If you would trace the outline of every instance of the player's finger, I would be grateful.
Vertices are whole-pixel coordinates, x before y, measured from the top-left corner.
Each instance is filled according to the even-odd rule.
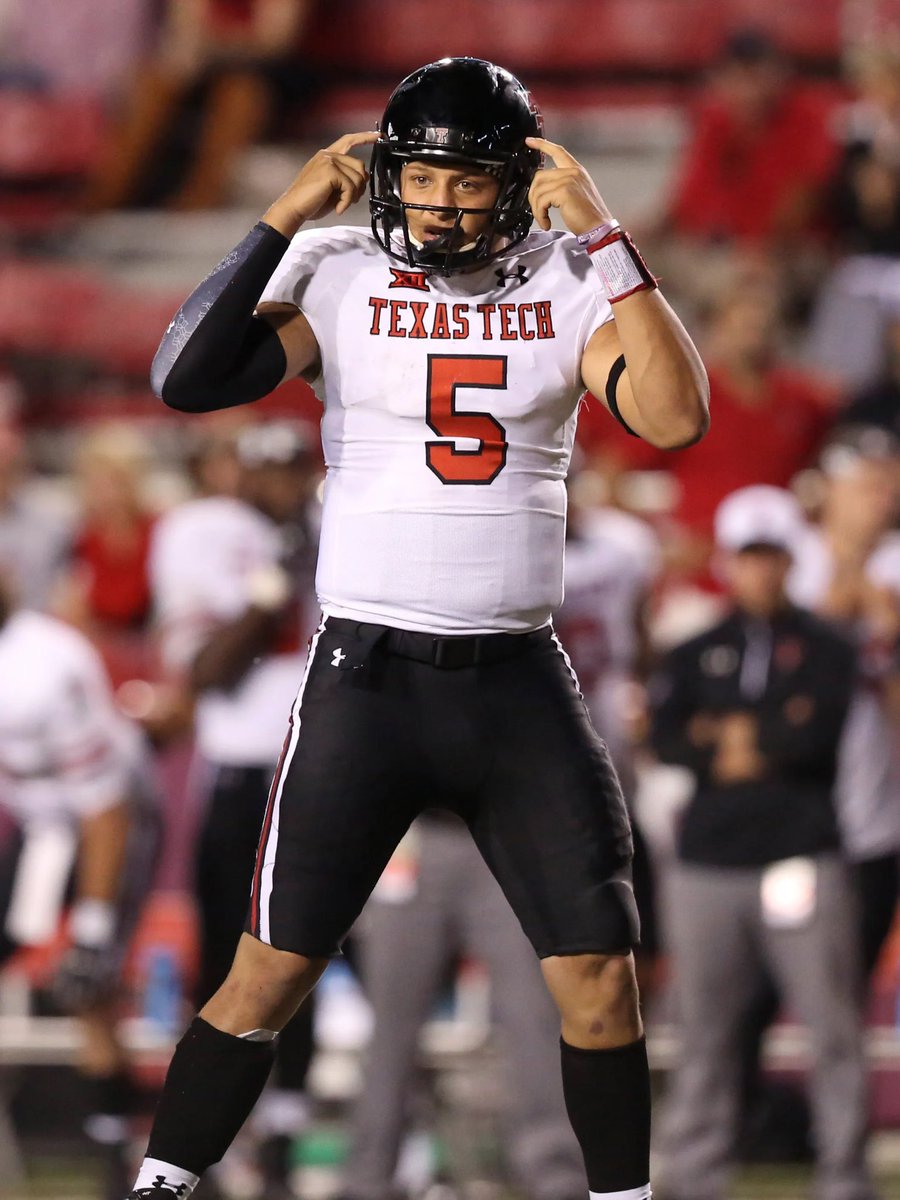
[[[363,131],[344,135],[325,149],[341,154],[348,154],[350,150],[357,146],[376,143],[382,137],[378,131]]]
[[[366,185],[366,180],[356,175],[337,167],[335,178],[335,186],[340,192],[340,198],[335,207],[335,213],[339,215],[344,212],[362,196]]]
[[[538,137],[529,137],[525,139],[527,145],[542,152],[552,161],[555,166],[569,166],[578,165],[576,160],[563,146]]]
[[[532,183],[529,194],[537,200],[552,196],[552,203],[558,204],[568,188],[570,183],[576,176],[565,169],[555,169],[550,171],[536,175]]]
[[[542,198],[539,194],[533,194],[533,188],[529,193],[529,203],[536,222],[545,231],[550,229],[549,211],[550,203],[547,197]]]
[[[369,176],[368,170],[366,166],[361,160],[350,155],[343,155],[332,153],[332,161],[337,164],[343,169],[367,181]]]
[[[555,178],[556,172],[552,171],[548,175],[535,177],[529,189],[529,201],[533,207],[542,203],[553,204],[558,202],[556,198],[559,189]]]

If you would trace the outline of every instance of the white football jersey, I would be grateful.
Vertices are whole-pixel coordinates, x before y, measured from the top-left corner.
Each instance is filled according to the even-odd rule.
[[[116,708],[102,661],[90,642],[76,630],[52,617],[23,609],[13,614],[0,629],[0,803],[26,828],[45,823],[69,822],[97,813],[128,798],[142,763],[142,745],[139,733]]]
[[[323,371],[315,386],[324,406],[322,433],[327,470],[317,580],[318,596],[325,614],[437,633],[524,631],[544,625],[561,601],[566,497],[564,482],[574,438],[577,406],[584,391],[579,364],[589,337],[613,315],[588,258],[571,234],[535,231],[507,256],[478,270],[445,278],[405,268],[384,253],[367,229],[340,227],[298,233],[261,299],[294,304],[305,313],[318,341]]]
[[[183,672],[220,623],[237,619],[248,608],[247,581],[256,570],[278,564],[282,550],[280,531],[272,521],[244,501],[226,496],[190,500],[167,513],[155,526],[150,558],[150,576],[164,659],[170,669]],[[260,657],[232,690],[208,690],[197,700],[196,734],[199,750],[212,764],[236,766],[271,766],[277,761],[287,720],[302,676],[305,653],[299,612],[288,615],[295,625],[293,645]]]

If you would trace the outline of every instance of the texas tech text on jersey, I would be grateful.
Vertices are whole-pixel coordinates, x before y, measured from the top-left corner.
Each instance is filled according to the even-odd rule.
[[[498,340],[507,341],[555,338],[552,319],[552,302],[548,300],[522,303],[457,303],[450,305],[443,301],[411,301],[373,296],[368,299],[373,312],[370,335],[377,336],[385,333],[391,337],[428,338],[438,340],[465,340],[469,338],[473,322],[477,323],[484,341]]]

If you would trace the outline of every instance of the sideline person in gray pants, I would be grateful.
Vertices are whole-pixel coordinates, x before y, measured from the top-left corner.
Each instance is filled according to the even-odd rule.
[[[696,787],[681,820],[665,908],[673,973],[683,1032],[682,1056],[671,1083],[659,1134],[661,1192],[665,1200],[721,1200],[726,1192],[737,1129],[741,1079],[742,1020],[765,970],[775,979],[790,1011],[808,1027],[814,1052],[810,1084],[816,1157],[815,1200],[871,1200],[875,1192],[864,1161],[867,1127],[866,1072],[862,1040],[861,940],[855,892],[843,858],[834,799],[838,751],[857,684],[858,662],[852,645],[813,614],[788,602],[784,582],[805,527],[792,495],[765,485],[736,491],[720,505],[714,522],[721,569],[734,604],[719,625],[673,650],[651,685],[653,746],[660,760],[690,768]]]
[[[681,1023],[682,1049],[660,1123],[664,1197],[689,1197],[693,1200],[719,1200],[726,1192],[738,1114],[742,1043],[740,1033],[747,998],[754,996],[763,965],[774,976],[789,1011],[810,1029],[812,1049],[811,1096],[817,1153],[816,1196],[824,1200],[860,1200],[873,1194],[863,1162],[867,1123],[865,1064],[862,1053],[858,979],[859,929],[855,895],[846,865],[832,854],[802,859],[806,879],[786,877],[785,889],[802,888],[815,871],[815,910],[803,924],[778,928],[767,922],[760,896],[768,868],[716,868],[677,862],[667,884],[667,933]]]
[[[492,1006],[510,1071],[507,1156],[515,1180],[533,1200],[562,1200],[586,1195],[587,1187],[580,1152],[567,1121],[558,1069],[558,1022],[532,950],[501,891],[482,860],[465,825],[450,813],[434,812],[417,820],[372,896],[361,921],[361,976],[376,1019],[362,1087],[351,1117],[350,1151],[341,1193],[352,1200],[384,1200],[391,1195],[400,1145],[405,1131],[421,1031],[454,956],[461,952],[477,958],[489,968]]]

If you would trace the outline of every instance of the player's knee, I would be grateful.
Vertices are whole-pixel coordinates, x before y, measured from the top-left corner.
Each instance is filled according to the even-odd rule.
[[[328,959],[314,959],[276,949],[245,934],[241,938],[235,958],[226,980],[201,1012],[202,1016],[224,1031],[239,1034],[249,1029],[264,1028],[279,1031],[291,1017],[318,980],[327,965]]]
[[[621,1045],[637,1039],[642,1033],[633,955],[624,955],[591,954],[553,957],[542,960],[542,968],[545,979],[561,1013],[564,1039],[574,1045],[599,1047]]]

